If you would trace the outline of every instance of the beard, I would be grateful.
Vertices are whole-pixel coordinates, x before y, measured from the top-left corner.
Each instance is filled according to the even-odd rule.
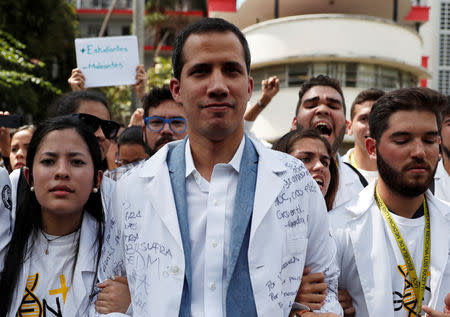
[[[340,131],[338,131],[334,140],[332,144],[330,141],[329,141],[331,148],[333,154],[336,154],[344,138],[346,130],[346,126],[344,125]],[[304,128],[297,120],[296,127],[299,130],[303,130]],[[316,129],[327,141],[328,139],[328,135],[324,134],[322,134],[320,130]],[[309,128],[314,129],[314,128],[310,126]],[[335,131],[337,130],[333,129],[334,132],[337,132]]]
[[[412,198],[423,194],[429,187],[434,178],[435,172],[436,172],[437,162],[433,168],[427,165],[428,175],[425,179],[417,177],[417,178],[410,181],[407,179],[405,174],[412,164],[426,164],[424,160],[414,159],[412,163],[406,165],[399,171],[395,169],[384,160],[377,147],[377,164],[379,175],[390,190],[402,196]]]
[[[450,158],[450,149],[446,146],[443,144],[441,144],[442,150],[444,155],[448,158]]]

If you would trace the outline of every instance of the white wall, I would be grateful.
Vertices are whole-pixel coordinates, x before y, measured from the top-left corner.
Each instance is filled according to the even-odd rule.
[[[254,25],[243,30],[249,43],[252,56],[252,62],[254,66],[263,65],[285,60],[296,61],[309,60],[323,56],[352,59],[355,61],[371,59],[405,68],[414,73],[422,73],[421,64],[421,39],[417,33],[405,27],[400,26],[388,20],[364,16],[325,14],[323,15],[305,15],[268,21]]]

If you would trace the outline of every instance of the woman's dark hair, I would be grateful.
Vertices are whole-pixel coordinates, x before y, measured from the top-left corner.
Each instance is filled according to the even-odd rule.
[[[17,203],[15,225],[11,240],[9,243],[7,253],[5,257],[3,271],[0,276],[0,316],[6,316],[11,306],[12,297],[15,292],[22,266],[31,254],[33,243],[30,243],[30,237],[42,229],[41,207],[37,201],[35,193],[29,190],[31,185],[27,184],[24,192],[20,193]],[[94,185],[98,187],[97,180],[98,171],[101,170],[101,156],[99,146],[95,136],[90,129],[81,123],[77,118],[66,116],[54,118],[44,122],[36,129],[30,142],[26,159],[29,170],[29,181],[32,185],[33,163],[34,159],[39,147],[44,139],[50,132],[68,129],[72,129],[78,133],[87,145],[94,165]],[[100,191],[97,193],[91,193],[89,198],[83,209],[97,220],[97,237],[92,246],[93,248],[97,242],[97,247],[93,254],[97,256],[96,266],[98,265],[100,257],[104,230],[104,215],[101,198]],[[79,244],[79,238],[76,249],[75,259],[77,259]]]
[[[76,91],[68,93],[63,96],[51,107],[51,111],[49,113],[49,117],[53,117],[64,116],[71,114],[77,113],[82,101],[91,101],[103,103],[111,118],[111,114],[107,99],[101,94],[97,92],[89,90],[83,90],[81,91]]]
[[[294,150],[293,145],[298,141],[305,138],[314,139],[322,141],[326,148],[330,159],[329,170],[330,168],[330,182],[325,198],[327,209],[331,210],[334,201],[338,186],[339,180],[339,176],[338,169],[335,158],[332,153],[331,147],[329,143],[317,130],[308,128],[309,129],[300,129],[294,130],[288,133],[283,136],[273,145],[272,149],[290,154]]]

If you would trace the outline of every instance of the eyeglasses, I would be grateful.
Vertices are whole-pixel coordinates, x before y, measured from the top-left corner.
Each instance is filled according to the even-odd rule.
[[[168,118],[161,117],[157,116],[152,116],[154,117],[146,117],[145,116],[144,121],[149,130],[153,132],[160,132],[164,127],[166,123],[169,124],[170,129],[175,133],[181,133],[185,132],[186,128],[186,119],[182,117]]]
[[[117,135],[118,132],[120,128],[120,126],[117,122],[109,120],[103,120],[95,116],[88,114],[83,113],[79,113],[77,114],[73,114],[73,116],[78,118],[84,123],[94,130],[92,131],[95,132],[99,127],[100,126],[105,136],[105,138],[110,139],[114,139]]]
[[[131,164],[137,163],[148,158],[148,156],[142,157],[137,157],[130,161],[126,160],[120,160],[119,157],[119,152],[116,153],[115,163],[117,166],[121,166]]]

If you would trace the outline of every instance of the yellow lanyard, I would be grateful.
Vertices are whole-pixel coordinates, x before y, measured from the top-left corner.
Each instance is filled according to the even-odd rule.
[[[378,193],[377,188],[375,191],[375,199],[378,206],[390,227],[399,247],[406,265],[410,276],[417,302],[417,309],[416,313],[419,317],[421,310],[421,306],[426,285],[430,262],[430,221],[429,212],[427,206],[426,199],[424,198],[423,204],[425,220],[425,227],[424,248],[420,282],[418,279],[413,262],[412,260],[406,244],[402,237],[400,232],[386,205],[382,200]]]
[[[352,151],[349,156],[349,158],[351,165],[357,169],[358,169],[358,166],[355,160],[354,155],[354,151]]]

